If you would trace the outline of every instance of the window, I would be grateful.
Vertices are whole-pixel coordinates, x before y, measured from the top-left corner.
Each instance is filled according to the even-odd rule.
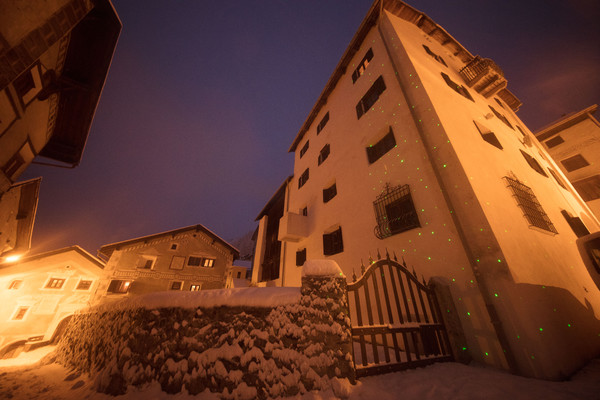
[[[573,185],[584,201],[591,201],[600,198],[600,175],[595,175],[588,178],[574,182],[573,181]]]
[[[522,150],[519,150],[531,168],[533,169],[540,174],[546,177],[547,177],[547,175],[542,167],[536,159],[527,153]]]
[[[328,157],[330,153],[330,145],[328,144],[326,144],[321,150],[318,157],[318,165],[321,165]]]
[[[459,85],[453,81],[451,79],[448,75],[442,72],[441,74],[448,86],[464,97],[472,101],[474,101],[468,90],[463,86]]]
[[[17,279],[12,281],[11,281],[8,287],[9,290],[16,290],[20,288],[22,284],[23,280],[19,279]]]
[[[562,188],[567,189],[564,182],[563,181],[556,172],[552,168],[548,168],[549,171],[553,177],[556,181]]]
[[[151,259],[143,258],[140,263],[140,267],[138,268],[145,269],[152,269],[154,263],[154,259]]]
[[[522,136],[522,139],[526,139],[524,138],[528,137],[520,126],[516,125],[517,129],[518,129]]]
[[[431,50],[428,46],[424,45],[423,46],[423,47],[427,53],[428,54],[435,59],[440,63],[447,67],[447,65],[443,58],[432,51]]]
[[[308,212],[307,207],[305,207],[301,210],[301,214],[304,216],[307,216],[308,214]]]
[[[497,98],[494,98],[494,99],[497,103],[497,104],[503,108],[505,108],[501,101]]]
[[[176,243],[172,243],[170,247],[170,250],[177,250],[178,248],[178,244]]]
[[[309,169],[307,168],[302,174],[299,179],[298,184],[298,188],[300,188],[306,183],[309,178]]]
[[[238,271],[237,274],[237,279],[241,279],[242,272],[240,271]]]
[[[565,169],[569,172],[582,168],[589,165],[589,164],[581,154],[577,154],[577,155],[571,157],[561,161],[561,162]]]
[[[528,222],[530,227],[535,227],[554,233],[558,233],[556,229],[545,212],[531,189],[519,181],[509,177],[504,177],[505,180],[513,195],[522,211],[524,216]]]
[[[411,229],[420,227],[418,216],[413,203],[409,185],[402,185],[394,187],[387,184],[384,190],[373,203],[376,217],[377,225],[375,228],[375,236],[380,239],[383,239],[391,236]]]
[[[498,119],[499,119],[509,127],[514,130],[514,128],[513,127],[505,116],[497,111],[495,108],[490,105],[489,107]]]
[[[309,147],[309,141],[307,141],[300,151],[300,155],[299,153],[300,158],[302,158],[304,154],[305,154]]]
[[[360,76],[362,76],[368,65],[372,59],[373,57],[373,53],[372,49],[369,49],[364,57],[361,61],[356,69],[353,73],[352,76],[352,80],[354,84],[357,81]]]
[[[25,161],[23,157],[20,153],[17,153],[4,165],[2,169],[7,177],[12,178],[23,165],[24,165]]]
[[[20,98],[24,98],[30,91],[36,87],[32,73],[32,70],[28,70],[22,74],[14,80],[13,85],[16,91]],[[28,102],[24,100],[24,104]]]
[[[326,125],[329,120],[329,112],[327,112],[320,122],[317,127],[317,135],[319,134]]]
[[[62,288],[64,284],[66,279],[62,278],[50,278],[50,279],[45,286],[45,288],[54,289],[60,289]]]
[[[201,289],[201,284],[194,284],[190,285],[190,291],[200,291]]]
[[[557,146],[562,143],[564,143],[564,139],[559,135],[558,135],[553,138],[546,141],[545,144],[548,148],[552,148]]]
[[[343,246],[342,231],[340,226],[336,230],[329,233],[323,235],[323,249],[324,255],[331,255],[343,252]]]
[[[214,261],[216,260],[209,258],[205,258],[204,257],[202,266],[208,268],[212,268],[214,265]]]
[[[337,194],[336,184],[334,183],[329,187],[323,190],[323,202],[326,203],[333,199]]]
[[[595,238],[595,239],[584,242],[584,248],[596,271],[596,272],[600,274],[600,238]]]
[[[19,306],[11,319],[14,320],[23,320],[26,314],[30,307],[28,306]]]
[[[303,266],[306,260],[306,256],[307,252],[306,253],[306,248],[299,250],[296,253],[296,266]]]
[[[577,237],[582,237],[591,234],[587,228],[579,217],[575,217],[571,216],[569,212],[565,210],[561,210],[561,213],[573,231]]]
[[[487,128],[479,123],[475,121],[473,121],[483,140],[496,147],[502,151],[503,147],[493,132],[492,132]]]
[[[122,294],[127,293],[130,287],[132,282],[131,281],[123,280],[111,280],[107,290],[108,293],[115,293]]]
[[[178,291],[182,289],[183,283],[182,281],[173,281],[172,283],[171,281],[170,288],[168,289],[173,290],[178,290]]]
[[[187,265],[190,266],[200,266],[202,262],[202,258],[200,257],[190,256],[188,259]]]
[[[371,87],[361,99],[356,106],[357,118],[360,119],[375,103],[386,88],[384,81],[382,76],[378,76],[380,77],[375,81]]]
[[[369,163],[372,164],[384,155],[390,150],[396,146],[396,141],[392,130],[390,126],[389,132],[381,139],[376,143],[366,148],[367,155]]]
[[[80,280],[76,288],[76,290],[89,290],[91,286],[92,282],[92,280]]]

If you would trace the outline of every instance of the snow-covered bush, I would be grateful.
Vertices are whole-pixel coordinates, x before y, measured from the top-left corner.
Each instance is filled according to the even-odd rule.
[[[290,396],[310,390],[345,387],[339,382],[355,382],[351,351],[350,323],[346,298],[346,281],[342,276],[304,276],[300,299],[292,302],[279,301],[274,307],[225,305],[185,307],[153,306],[149,308],[141,306],[139,300],[131,307],[101,308],[77,315],[73,318],[57,348],[57,361],[95,377],[95,386],[98,391],[115,395],[125,393],[129,385],[140,386],[157,380],[165,392],[174,393],[186,391],[193,395],[206,390],[221,393],[222,398],[243,399]],[[254,295],[260,295],[261,288],[252,288]],[[213,299],[218,291],[211,291]],[[264,288],[266,293],[274,288]]]

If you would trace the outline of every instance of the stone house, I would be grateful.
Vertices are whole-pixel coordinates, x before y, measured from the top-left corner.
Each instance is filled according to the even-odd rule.
[[[50,341],[67,319],[75,312],[90,305],[94,293],[103,274],[104,263],[78,246],[74,246],[22,258],[17,262],[0,264],[0,301],[2,305],[0,311],[0,356],[8,357],[13,356],[23,349]]]
[[[472,54],[431,18],[400,0],[375,0],[288,150],[295,155],[293,175],[284,181],[257,217],[259,225],[251,280],[258,285],[299,286],[304,261],[323,258],[337,261],[348,280],[372,257],[387,250],[407,260],[425,280],[440,276],[448,283],[468,345],[461,349],[477,361],[528,376],[555,379],[569,375],[600,352],[600,295],[581,258],[575,240],[600,229],[600,223],[574,189],[544,148],[516,114],[522,102],[507,88],[507,78],[499,66],[490,59]]]
[[[100,284],[95,301],[104,302],[119,299],[124,297],[160,291],[175,290],[195,291],[221,288],[225,287],[228,273],[234,260],[239,257],[239,251],[201,224],[191,226],[102,246],[97,255],[106,262],[106,279]]]

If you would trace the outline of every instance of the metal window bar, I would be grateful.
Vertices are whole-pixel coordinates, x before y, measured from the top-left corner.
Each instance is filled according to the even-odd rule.
[[[508,177],[504,177],[515,198],[525,217],[530,225],[554,233],[558,233],[556,229],[543,209],[532,190],[527,186],[515,179]]]
[[[409,185],[403,185],[392,187],[387,183],[384,190],[373,203],[375,212],[377,225],[375,228],[375,236],[380,239],[386,238],[398,233],[415,228],[420,227],[419,220],[410,193]]]

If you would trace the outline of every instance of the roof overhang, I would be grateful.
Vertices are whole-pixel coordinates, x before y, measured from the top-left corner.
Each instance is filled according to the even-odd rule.
[[[539,141],[545,140],[553,136],[559,132],[575,125],[586,119],[594,119],[591,115],[597,111],[598,105],[595,104],[580,111],[571,113],[557,120],[535,132],[534,134]]]

